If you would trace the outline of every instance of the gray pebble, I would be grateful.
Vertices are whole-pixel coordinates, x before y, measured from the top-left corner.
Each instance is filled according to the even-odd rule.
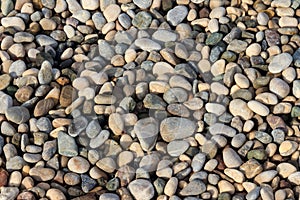
[[[58,134],[57,142],[58,146],[58,151],[60,155],[63,155],[69,157],[77,156],[78,154],[78,148],[77,146],[74,138],[61,131]]]
[[[47,132],[45,133],[50,133],[52,129],[52,124],[50,120],[48,120],[50,119],[46,117],[42,117],[38,119],[36,123],[36,125],[40,131]]]
[[[5,115],[7,119],[8,120],[13,122],[17,124],[21,124],[28,121],[30,118],[30,114],[27,108],[20,106],[13,106],[15,107],[11,107],[6,110]]]

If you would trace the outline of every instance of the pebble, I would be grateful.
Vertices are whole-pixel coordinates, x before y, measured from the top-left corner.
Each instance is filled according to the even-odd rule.
[[[231,127],[224,124],[218,123],[216,123],[212,125],[209,128],[209,132],[213,135],[221,134],[226,136],[229,137],[234,137],[236,134],[236,130]]]
[[[175,7],[168,11],[167,16],[167,20],[172,26],[176,26],[183,21],[186,17],[188,13],[188,9],[184,6],[175,6]]]
[[[121,12],[121,11],[120,7],[116,4],[111,4],[107,6],[104,11],[103,14],[107,21],[108,22],[112,22],[116,20]]]
[[[223,151],[223,160],[225,165],[229,168],[235,168],[240,167],[240,166],[243,162],[238,154],[231,148],[225,148]]]
[[[268,107],[258,101],[252,100],[248,102],[247,105],[253,112],[261,116],[267,116],[270,112]]]
[[[55,175],[55,171],[53,169],[49,168],[38,167],[34,167],[29,170],[29,175],[34,179],[37,181],[48,181],[53,179]]]
[[[5,28],[12,27],[18,31],[24,31],[25,29],[25,24],[23,20],[21,18],[17,17],[3,17],[1,20],[2,27],[3,25]]]
[[[147,180],[141,179],[137,179],[129,183],[128,188],[131,193],[135,199],[140,200],[149,200],[153,198],[154,194],[154,188],[152,184]]]
[[[268,133],[260,131],[256,131],[255,134],[255,138],[262,142],[262,143],[267,144],[271,143],[272,142],[272,138]]]
[[[104,144],[107,139],[109,138],[110,134],[107,130],[102,130],[99,134],[91,139],[89,144],[91,148],[97,148]]]
[[[239,183],[243,183],[245,180],[244,174],[238,170],[234,169],[226,168],[224,171],[224,172],[228,177],[232,178],[235,182]]]
[[[121,115],[117,113],[114,113],[110,115],[109,118],[108,122],[109,126],[115,135],[121,135],[124,130],[124,120],[123,120]]]
[[[175,117],[170,117],[163,120],[160,125],[160,133],[163,140],[167,142],[170,142],[174,140],[184,139],[193,135],[196,128],[196,126],[194,122],[188,119]]]
[[[276,170],[277,170],[279,175],[284,178],[288,178],[289,176],[297,171],[296,167],[289,163],[279,163],[281,164],[277,165]]]
[[[141,39],[136,39],[134,43],[136,46],[145,51],[149,51],[148,52],[156,50],[160,50],[161,48],[160,44],[155,42],[154,41],[147,38],[139,38]]]
[[[175,177],[173,177],[169,179],[165,186],[164,191],[165,194],[171,197],[171,196],[175,194],[177,189],[178,183],[178,179]]]
[[[257,175],[254,179],[254,181],[258,183],[258,184],[267,183],[273,180],[273,178],[279,173],[275,170],[266,170],[268,171],[264,171]]]
[[[295,152],[298,148],[298,143],[294,141],[286,140],[282,142],[279,147],[279,151],[280,155],[285,156],[289,156]]]
[[[270,91],[277,95],[278,95],[279,98],[283,98],[287,96],[288,95],[290,91],[290,87],[289,86],[286,82],[279,78],[274,78],[270,81],[269,86]]]
[[[10,121],[17,124],[21,124],[28,121],[30,118],[30,114],[27,108],[20,106],[13,106],[8,108],[5,113],[6,118]]]
[[[152,17],[149,13],[145,11],[140,11],[142,12],[138,12],[134,17],[132,21],[132,25],[140,29],[145,29],[149,27],[151,23],[152,19]],[[142,39],[141,37],[140,39]]]
[[[288,180],[292,183],[298,186],[300,185],[300,181],[299,178],[300,172],[298,171],[299,172],[295,172],[291,174],[288,176]]]
[[[0,199],[4,199],[11,200],[16,199],[17,195],[18,197],[19,191],[18,187],[3,187],[1,188]]]
[[[50,188],[48,191],[47,189],[46,196],[49,200],[67,200],[66,196],[64,194],[61,190],[54,188]]]
[[[76,157],[73,157],[69,160],[67,165],[68,165],[69,170],[76,173],[82,174],[88,171],[90,167],[90,165],[88,161],[82,157],[78,156],[74,156]]]
[[[92,0],[90,1],[86,0],[82,0],[81,3],[83,9],[90,10],[96,10],[98,9],[100,5],[98,4],[101,3],[97,0]]]
[[[259,12],[257,16],[257,20],[258,24],[263,26],[267,25],[269,20],[269,16],[264,12]]]
[[[171,141],[167,146],[167,151],[169,155],[173,157],[177,157],[183,154],[189,147],[189,146],[188,142],[184,141]],[[181,148],[178,148],[179,147]]]
[[[206,186],[202,181],[198,180],[193,180],[187,184],[179,193],[180,195],[185,196],[192,196],[201,194],[206,191]]]
[[[59,131],[57,139],[58,151],[59,154],[62,155],[69,157],[77,156],[78,154],[78,148],[76,144],[75,139],[67,134],[61,131]]]
[[[158,124],[158,123],[155,119],[150,117],[151,118],[146,118],[138,120],[134,126],[134,131],[138,138],[140,142],[141,146],[145,151],[149,151],[153,149],[155,145],[159,129]]]
[[[293,60],[292,56],[290,54],[286,53],[284,53],[274,56],[270,64],[269,64],[268,68],[270,72],[276,74],[274,73],[279,73],[283,71],[285,69],[289,67]]]
[[[180,88],[172,88],[168,89],[163,95],[163,99],[169,104],[176,103],[181,103],[185,102],[188,98],[188,94],[187,93],[184,89]]]
[[[152,4],[152,0],[147,1],[145,0],[133,0],[133,3],[137,6],[142,9],[146,9],[150,7]]]

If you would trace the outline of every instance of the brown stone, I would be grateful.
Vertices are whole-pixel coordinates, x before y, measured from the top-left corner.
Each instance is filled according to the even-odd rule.
[[[9,176],[8,172],[3,169],[0,169],[0,187],[5,186],[6,186],[8,180],[8,176]]]
[[[60,95],[60,99],[59,101],[61,106],[65,107],[69,106],[72,102],[74,97],[75,97],[75,89],[70,85],[68,85],[63,87]]]
[[[269,115],[268,117],[267,115],[267,119],[266,117],[268,123],[272,129],[282,129],[286,130],[286,125],[284,121],[281,117],[273,115]]]
[[[50,99],[44,99],[39,101],[35,107],[34,112],[34,116],[37,117],[45,115],[55,106],[55,103],[53,99],[49,98]]]
[[[17,200],[26,200],[24,199],[29,200],[35,200],[36,199],[34,195],[30,192],[26,192],[28,191],[20,193],[17,197]]]
[[[20,88],[19,88],[15,94],[16,99],[20,102],[23,103],[29,100],[31,96],[34,91],[32,87],[28,86],[24,86]]]

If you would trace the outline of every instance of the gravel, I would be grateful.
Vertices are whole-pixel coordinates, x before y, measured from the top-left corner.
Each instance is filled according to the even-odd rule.
[[[299,66],[300,62],[298,19],[300,2],[296,0],[251,1],[193,0],[79,0],[2,0],[1,4],[0,87],[0,199],[74,199],[102,200],[111,199],[259,199],[299,199],[299,127],[300,107],[298,101],[300,94]]]

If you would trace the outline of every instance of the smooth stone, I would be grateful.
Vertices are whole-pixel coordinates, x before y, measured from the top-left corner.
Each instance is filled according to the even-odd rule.
[[[98,9],[100,5],[100,1],[96,0],[89,0],[91,1],[87,0],[81,0],[81,2],[82,8],[88,10],[93,10],[91,11]]]
[[[178,179],[175,177],[171,177],[166,184],[164,189],[164,193],[169,196],[171,196],[175,194],[177,189],[178,183]]]
[[[293,60],[293,58],[290,54],[286,53],[281,53],[281,54],[274,56],[271,62],[268,67],[268,68],[270,72],[276,74],[274,73],[279,73],[283,71],[285,69],[289,67]]]
[[[147,108],[153,110],[165,110],[166,106],[167,106],[163,99],[157,95],[149,93],[150,94],[147,94],[143,100],[143,103],[146,109]]]
[[[99,134],[90,140],[89,146],[92,148],[97,148],[104,144],[107,139],[108,139],[110,135],[109,131],[105,130],[102,130]]]
[[[244,174],[238,170],[236,169],[234,169],[226,168],[224,171],[225,174],[231,178],[236,182],[239,183],[243,183],[245,180]]]
[[[21,124],[28,121],[30,118],[30,114],[27,108],[20,106],[15,106],[8,108],[5,113],[7,120],[11,121],[17,124]]]
[[[292,90],[293,94],[296,98],[300,98],[300,80],[294,80],[293,83]]]
[[[111,4],[107,6],[104,11],[103,14],[107,21],[108,22],[112,22],[116,20],[121,12],[120,6],[116,4]]]
[[[266,170],[268,171],[264,171],[257,175],[254,179],[254,181],[258,183],[259,184],[266,183],[272,181],[273,179],[278,173],[276,170]]]
[[[1,91],[0,92],[0,104],[1,104],[0,108],[0,112],[1,114],[5,114],[8,109],[8,108],[12,107],[13,103],[13,101],[11,97],[11,96],[8,95]]]
[[[153,118],[149,117],[151,118],[146,118],[138,120],[136,124],[134,126],[134,131],[137,136],[137,137],[139,140],[142,148],[146,151],[151,151],[154,147],[155,146],[158,133],[159,129],[157,121]]]
[[[9,69],[9,73],[11,77],[16,78],[22,76],[22,75],[25,71],[26,70],[26,66],[25,62],[21,60],[16,60],[18,61],[13,62],[10,67]]]
[[[243,162],[238,154],[233,149],[228,147],[223,150],[223,160],[225,165],[229,168],[235,168],[240,167]]]
[[[267,116],[270,112],[268,107],[261,103],[257,101],[253,100],[252,100],[248,102],[247,105],[253,112],[261,116]]]
[[[163,98],[168,104],[177,103],[181,103],[185,102],[188,98],[188,94],[187,93],[184,89],[180,88],[171,88],[169,89],[164,93]]]
[[[206,191],[206,186],[202,181],[198,180],[193,180],[189,182],[179,193],[180,195],[185,196],[193,196],[201,194]]]
[[[133,0],[133,3],[137,6],[142,9],[146,9],[150,7],[152,4],[152,0]]]
[[[34,112],[35,113],[33,113],[35,117],[39,117],[47,114],[49,111],[50,110],[55,106],[55,101],[51,98],[47,99],[43,99],[38,102],[35,107]]]
[[[54,48],[56,48],[58,44],[59,43],[52,38],[46,35],[39,34],[41,35],[37,35],[36,38],[37,43],[41,46],[50,46]]]
[[[26,26],[25,25],[24,21],[19,17],[3,17],[1,20],[1,24],[6,28],[12,27],[13,28],[17,30],[15,31],[24,31]]]
[[[102,13],[98,12],[94,13],[92,16],[92,20],[94,23],[96,29],[98,30],[102,30],[102,29],[106,22],[106,20],[103,15]]]
[[[246,141],[246,137],[245,134],[241,133],[236,134],[234,137],[233,137],[231,141],[231,145],[236,148],[240,148]]]
[[[269,88],[271,92],[275,93],[277,95],[281,98],[282,98],[286,97],[289,93],[290,92],[290,88],[288,84],[283,80],[279,78],[274,78],[270,81],[269,86]]]
[[[148,52],[156,50],[160,50],[161,48],[161,46],[157,43],[154,41],[147,38],[138,38],[140,39],[136,39],[134,43],[135,43],[135,45],[145,51],[149,51]]]
[[[231,41],[228,46],[227,49],[227,50],[232,51],[236,53],[240,53],[246,50],[247,46],[248,46],[247,42],[240,40],[234,39],[236,40]]]
[[[74,118],[68,128],[68,133],[70,136],[75,137],[79,135],[83,130],[85,130],[88,124],[88,123],[87,119],[83,116],[79,116],[79,117]]]
[[[40,84],[49,84],[52,80],[53,76],[52,75],[52,67],[50,63],[51,62],[46,61],[45,60],[42,64],[38,74],[38,79]]]
[[[120,200],[119,196],[117,194],[111,193],[104,193],[100,195],[99,200]]]
[[[236,130],[231,127],[224,124],[218,123],[217,123],[213,124],[213,125],[209,127],[209,131],[212,135],[216,135],[220,134],[224,135],[228,137],[234,137],[236,134]]]
[[[141,179],[137,179],[129,183],[128,188],[131,193],[135,199],[140,200],[149,200],[153,198],[154,194],[154,188],[152,184],[152,183],[147,180]]]
[[[280,155],[285,156],[289,156],[293,154],[298,148],[298,143],[294,141],[286,140],[282,142],[279,147],[279,151]]]
[[[18,43],[27,42],[32,42],[34,40],[34,36],[30,33],[24,32],[17,32],[14,36],[14,42]]]
[[[169,42],[173,41],[174,43],[178,37],[179,36],[175,33],[168,30],[165,30],[161,29],[156,31],[152,34],[152,38],[153,40],[157,40],[163,42]]]
[[[84,158],[79,156],[74,156],[76,157],[73,157],[69,160],[67,165],[70,171],[77,173],[82,174],[88,171],[90,167],[90,165],[88,161]]]
[[[14,8],[14,2],[11,0],[3,0],[1,3],[1,10],[4,16],[7,16]]]
[[[118,113],[114,113],[109,116],[108,124],[110,128],[116,136],[117,135],[121,135],[124,130],[124,120],[123,120],[121,115]]]
[[[198,171],[202,170],[203,167],[205,163],[206,159],[206,155],[203,153],[199,153],[195,155],[192,160],[191,165],[191,166],[193,170],[193,172],[200,172]]]
[[[81,10],[74,12],[72,16],[72,17],[76,19],[82,23],[86,23],[90,18],[91,16],[90,12],[89,12],[86,10]]]
[[[175,117],[170,117],[165,119],[161,122],[160,129],[160,134],[164,141],[169,142],[173,141],[174,140],[184,139],[193,135],[196,128],[196,126],[194,122],[188,119]]]
[[[168,154],[172,156],[173,157],[177,157],[183,154],[189,147],[189,143],[185,141],[171,141],[167,146],[167,150]]]
[[[292,174],[296,172],[297,172],[297,168],[293,165],[289,163],[281,163],[277,165],[276,170],[277,170],[279,175],[284,178],[287,178]]]
[[[265,144],[268,144],[272,142],[272,138],[268,133],[260,131],[256,131],[255,134],[255,138],[259,140],[261,142]]]
[[[29,175],[35,179],[37,181],[48,181],[54,178],[55,174],[55,171],[54,170],[50,168],[38,167],[34,167],[29,170]]]
[[[16,199],[17,195],[18,197],[19,191],[18,187],[3,187],[5,186],[1,187],[0,199],[7,200],[12,200]]]
[[[132,21],[132,25],[138,28],[139,29],[145,29],[149,27],[151,23],[152,19],[152,17],[148,12],[142,11],[138,13],[134,16],[134,17]]]
[[[272,93],[268,92],[263,92],[265,93],[261,93],[255,96],[255,100],[256,100],[264,104],[271,105],[277,105],[278,101],[278,99],[276,95]]]
[[[65,195],[61,190],[55,188],[52,188],[48,189],[46,193],[46,197],[50,200],[67,200],[67,199]]]
[[[83,191],[83,192],[87,193],[93,189],[97,184],[96,180],[92,179],[90,176],[83,174],[81,174],[81,187]]]
[[[188,9],[184,6],[175,6],[175,7],[168,11],[167,16],[167,20],[172,26],[176,26],[183,21],[186,17],[188,13]]]
[[[207,103],[205,106],[205,108],[207,112],[215,114],[217,116],[219,116],[223,114],[226,110],[225,106],[222,105],[217,103]]]
[[[289,183],[290,182],[298,186],[300,185],[300,179],[299,181],[300,172],[295,172],[291,174],[288,176]]]

